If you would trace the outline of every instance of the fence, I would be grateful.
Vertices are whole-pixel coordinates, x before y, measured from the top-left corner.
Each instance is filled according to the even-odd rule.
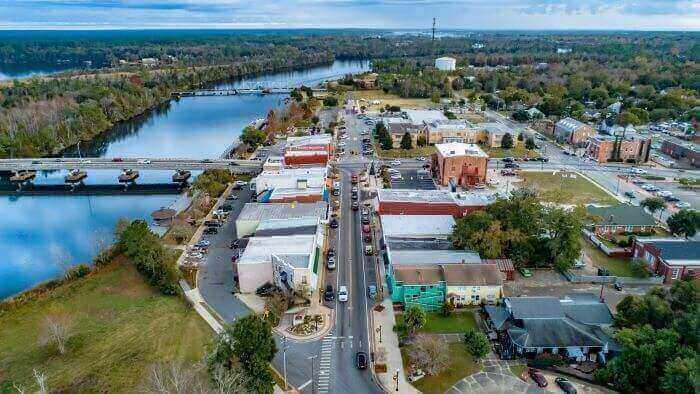
[[[624,258],[632,256],[631,248],[613,247],[608,246],[603,242],[593,233],[585,229],[582,231],[585,237],[595,246],[609,257],[618,258]]]
[[[562,273],[571,283],[593,283],[597,284],[612,283],[616,283],[628,285],[647,285],[662,284],[664,278],[661,276],[646,278],[623,277],[613,276],[582,275],[574,273],[568,270],[567,270]]]

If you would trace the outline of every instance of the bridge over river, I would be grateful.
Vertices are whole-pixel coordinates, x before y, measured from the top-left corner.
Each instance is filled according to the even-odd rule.
[[[0,159],[0,172],[40,171],[45,170],[65,170],[114,169],[121,170],[125,169],[140,170],[197,170],[226,169],[235,173],[250,174],[262,170],[262,162],[254,160],[224,159],[220,158],[210,159],[178,158],[35,158],[33,159]]]

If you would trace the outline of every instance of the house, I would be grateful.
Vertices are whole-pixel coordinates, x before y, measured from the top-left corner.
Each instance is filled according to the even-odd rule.
[[[572,52],[572,49],[570,48],[557,48],[557,54],[567,54]]]
[[[602,330],[614,322],[607,304],[599,301],[594,295],[577,295],[561,299],[550,297],[505,297],[501,305],[484,307],[487,317],[487,325],[496,333],[505,356],[515,355],[532,358],[541,353],[558,354],[568,361],[597,361],[603,363],[619,349],[613,339]]]
[[[154,67],[158,65],[158,59],[152,58],[145,58],[141,59],[141,64],[146,67]]]
[[[502,144],[503,137],[507,134],[511,135],[515,141],[514,131],[507,126],[501,123],[495,122],[490,123],[483,123],[478,126],[483,127],[486,133],[486,139],[487,143],[490,148],[500,148]]]
[[[623,103],[619,101],[616,102],[611,104],[607,107],[608,111],[618,114],[622,111],[621,110]]]
[[[394,267],[392,274],[387,279],[393,302],[406,308],[415,304],[427,311],[436,311],[441,309],[447,299],[459,307],[484,303],[497,303],[501,298],[503,293],[502,286],[502,276],[494,264],[454,264],[448,265],[430,264],[417,266],[405,265]]]
[[[283,289],[309,295],[317,289],[319,265],[322,265],[321,259],[322,241],[314,234],[311,235],[271,236],[251,237],[236,264],[236,270],[238,274],[240,291],[244,293],[252,293],[266,283],[273,283]]]
[[[595,135],[595,130],[589,125],[583,123],[573,118],[568,117],[558,121],[555,126],[554,132],[554,136],[557,141],[570,143],[571,145],[578,146],[586,145],[588,137]]]
[[[273,219],[295,219],[318,218],[323,224],[327,220],[328,206],[327,202],[301,203],[246,203],[236,219],[236,234],[240,238],[254,234],[262,222]]]
[[[585,119],[590,121],[593,120],[597,120],[601,117],[601,113],[597,110],[588,108],[583,111],[582,116]]]
[[[634,233],[638,233],[654,231],[658,226],[655,219],[641,207],[627,204],[620,204],[620,205],[600,207],[589,205],[586,208],[588,214],[599,219],[589,224],[595,234],[617,234],[627,232]]]
[[[544,118],[544,113],[535,107],[532,107],[526,111],[528,114],[529,119],[539,119]]]
[[[454,71],[456,68],[456,59],[455,59],[451,57],[440,57],[435,60],[435,66],[438,70],[447,71]]]
[[[673,238],[645,239],[635,238],[632,247],[632,255],[634,259],[639,259],[645,262],[651,272],[664,277],[664,283],[670,283],[688,276],[694,278],[700,278],[700,241],[692,241],[685,239]]]
[[[378,74],[376,73],[367,73],[357,77],[353,78],[353,84],[361,89],[371,90],[377,88],[377,84]]]
[[[465,187],[486,182],[486,177],[488,161],[488,155],[475,144],[455,143],[435,144],[437,151],[432,157],[434,171],[436,171],[437,182],[443,186],[451,185]]]
[[[643,138],[634,134],[625,136],[616,137],[601,135],[589,136],[585,154],[600,164],[612,161],[618,161],[638,163],[644,163],[649,160],[652,142],[651,137]]]
[[[391,189],[378,189],[374,203],[376,212],[382,215],[450,215],[454,217],[462,217],[467,214],[484,208],[496,199],[492,194],[473,192],[461,192],[457,193],[446,190]]]
[[[408,122],[392,122],[387,125],[387,129],[392,139],[392,145],[395,149],[401,147],[401,142],[405,134],[408,133],[411,139],[412,146],[414,147],[418,145],[418,140],[422,137],[427,140],[424,130],[424,126],[415,125]]]

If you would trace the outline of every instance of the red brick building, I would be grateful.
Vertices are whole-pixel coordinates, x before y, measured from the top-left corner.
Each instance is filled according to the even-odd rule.
[[[615,137],[598,135],[588,137],[588,144],[586,150],[586,155],[600,163],[605,163],[611,160],[618,158],[625,162],[630,162],[643,163],[649,160],[651,142],[651,138],[642,139],[640,138],[627,138],[618,141],[619,145],[619,157],[616,153]]]
[[[689,164],[695,167],[700,167],[700,147],[696,144],[690,142],[683,144],[669,140],[663,140],[661,147],[661,151],[670,156],[676,159],[687,160]]]
[[[437,152],[432,156],[433,168],[436,173],[437,181],[443,186],[447,186],[451,183],[456,186],[460,186],[464,187],[478,184],[485,183],[487,170],[488,156],[476,144],[456,143],[436,144]]]
[[[285,166],[295,166],[312,165],[325,166],[328,162],[333,154],[334,149],[331,135],[327,134],[314,135],[298,137],[288,137],[284,152],[284,162]]]
[[[656,274],[664,277],[664,283],[670,283],[688,276],[695,278],[700,278],[700,241],[690,241],[683,239],[665,238],[667,239],[635,239],[632,246],[632,255],[634,259],[639,259],[645,262],[650,271]]]
[[[375,201],[375,209],[381,215],[451,215],[458,218],[475,211],[483,209],[495,199],[491,196],[479,193],[453,193],[446,190],[423,190],[401,189],[378,189]]]

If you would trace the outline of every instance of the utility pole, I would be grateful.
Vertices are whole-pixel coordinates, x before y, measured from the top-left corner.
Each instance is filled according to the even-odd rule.
[[[436,26],[436,19],[437,18],[433,17],[432,28],[432,37],[433,45],[435,40]]]
[[[315,360],[317,357],[317,355],[312,355],[314,356],[307,357],[307,359],[311,360],[312,372],[312,393],[316,394],[316,387],[315,368]]]
[[[287,344],[287,338],[283,336],[281,339],[282,348],[283,354],[283,364],[284,384],[284,390],[286,391],[288,388],[287,378],[286,357],[286,351],[288,347]]]

